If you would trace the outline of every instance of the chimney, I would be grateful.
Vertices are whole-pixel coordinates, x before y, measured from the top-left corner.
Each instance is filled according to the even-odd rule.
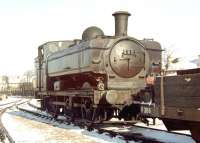
[[[114,18],[115,16],[115,36],[127,36],[128,19],[128,16],[132,15],[131,14],[127,12],[123,11],[120,11],[113,13]]]

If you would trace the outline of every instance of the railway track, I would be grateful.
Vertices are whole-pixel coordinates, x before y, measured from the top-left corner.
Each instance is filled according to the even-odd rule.
[[[7,131],[3,125],[1,121],[0,122],[0,142],[5,142],[3,141],[7,138],[8,139],[10,143],[14,143],[14,141]],[[1,109],[0,112],[0,119],[3,114],[7,109],[6,107],[5,109]]]
[[[64,119],[56,119],[49,115],[42,112],[37,106],[37,108],[40,112],[33,111],[18,107],[18,109],[24,112],[31,114],[40,118],[44,118],[50,120],[57,120],[55,121],[61,124],[69,124],[73,123],[75,125],[80,127],[81,128],[86,128],[90,131],[95,130],[100,134],[104,133],[105,134],[111,137],[115,137],[117,136],[121,138],[127,142],[131,141],[147,143],[154,143],[179,142],[183,143],[183,141],[188,142],[187,140],[191,140],[193,141],[191,136],[179,133],[176,133],[163,130],[149,128],[133,125],[133,122],[110,122],[102,123],[86,124],[83,122],[77,121],[79,122],[72,122],[68,120]],[[34,108],[35,106],[30,103],[28,103],[28,105]]]
[[[2,115],[6,112],[6,110],[14,106],[22,104],[29,101],[26,100],[24,101],[21,99],[18,100],[9,102],[1,104],[0,105],[0,142],[5,142],[3,141],[7,139],[10,143],[15,143],[15,142],[10,135],[2,123],[1,119]]]

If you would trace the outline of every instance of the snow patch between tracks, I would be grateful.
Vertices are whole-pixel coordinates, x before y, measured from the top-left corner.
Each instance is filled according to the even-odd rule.
[[[118,136],[117,136],[113,138],[109,137],[106,133],[100,134],[99,134],[97,130],[90,132],[85,129],[80,129],[79,127],[75,126],[72,124],[68,125],[64,123],[59,123],[56,121],[38,117],[35,116],[18,110],[13,108],[5,113],[2,118],[2,121],[4,125],[9,132],[10,134],[16,142],[16,143],[21,142],[26,142],[31,143],[40,142],[57,143],[55,142],[63,143],[61,142],[72,143],[80,143],[78,142],[87,143],[114,143],[112,142],[119,143],[124,143],[127,141],[125,141]]]

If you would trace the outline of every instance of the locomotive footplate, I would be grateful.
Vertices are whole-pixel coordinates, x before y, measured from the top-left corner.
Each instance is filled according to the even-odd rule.
[[[70,96],[81,95],[85,96],[86,95],[93,95],[93,92],[95,91],[91,90],[75,90],[77,91],[73,90],[70,90],[66,91],[47,91],[49,92],[46,91],[37,93],[40,95],[47,96]]]

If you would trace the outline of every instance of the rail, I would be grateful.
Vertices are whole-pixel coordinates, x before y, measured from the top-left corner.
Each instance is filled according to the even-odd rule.
[[[113,122],[97,123],[89,123],[77,121],[73,121],[62,118],[62,119],[58,118],[56,119],[51,116],[47,114],[44,114],[44,112],[38,111],[38,107],[35,111],[27,109],[21,108],[17,108],[22,111],[33,115],[38,117],[36,118],[41,118],[45,120],[53,120],[56,122],[68,125],[69,124],[75,124],[73,125],[78,126],[81,128],[87,128],[88,131],[97,130],[99,134],[105,133],[109,136],[112,137],[121,136],[124,140],[128,142],[131,141],[141,142],[156,143],[161,143],[172,142],[176,143],[177,142],[181,142],[194,141],[190,135],[183,134],[179,133],[171,132],[164,130],[156,129],[134,125],[133,122],[127,123],[129,122],[123,123],[125,122],[117,122],[111,123]],[[150,133],[151,134],[153,135],[151,137]]]
[[[2,115],[6,112],[6,110],[16,105],[24,104],[25,102],[29,102],[27,101],[22,101],[20,98],[19,100],[13,101],[3,104],[0,105],[1,109],[0,107],[0,142],[5,142],[3,141],[7,138],[10,143],[15,143],[15,142],[12,137],[11,137],[9,133],[4,126],[1,120]]]

